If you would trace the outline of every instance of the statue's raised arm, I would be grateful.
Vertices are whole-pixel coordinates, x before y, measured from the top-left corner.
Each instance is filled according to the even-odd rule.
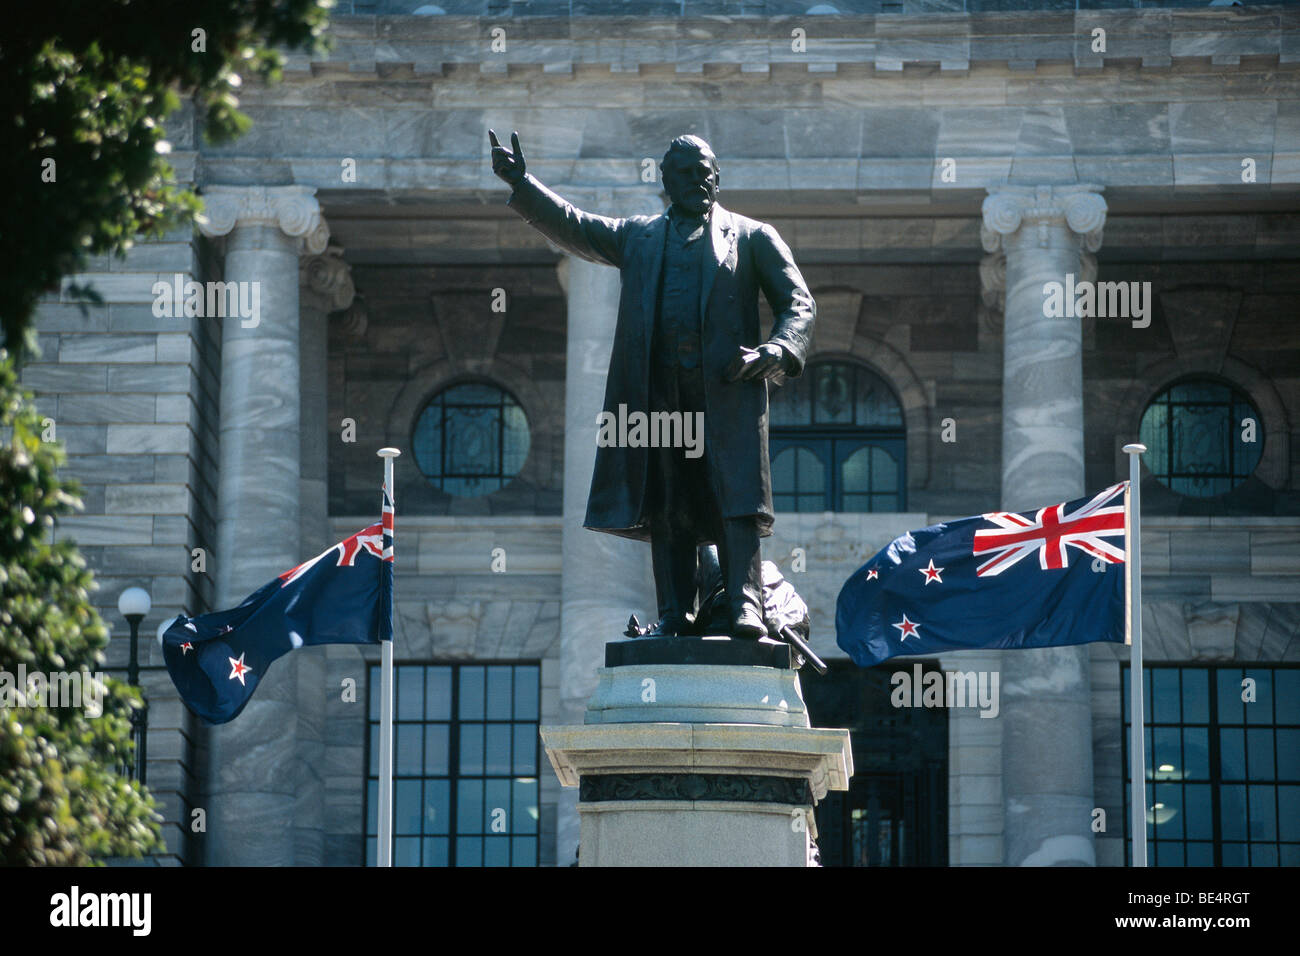
[[[622,267],[624,234],[628,220],[611,218],[585,212],[544,186],[536,177],[526,173],[526,164],[517,131],[511,134],[512,150],[501,146],[494,131],[488,129],[493,172],[513,188],[508,205],[542,235],[569,253],[587,260],[616,267]]]

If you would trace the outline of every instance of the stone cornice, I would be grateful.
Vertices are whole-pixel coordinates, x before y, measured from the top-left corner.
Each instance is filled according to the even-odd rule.
[[[535,66],[548,73],[566,74],[578,66],[608,66],[612,72],[634,72],[664,64],[681,73],[700,73],[709,65],[738,65],[743,72],[763,74],[779,64],[805,68],[810,72],[835,72],[841,65],[866,65],[881,73],[897,73],[911,66],[937,67],[944,72],[965,72],[975,64],[1001,65],[1016,71],[1032,71],[1040,65],[1068,63],[1083,72],[1123,63],[1159,70],[1187,62],[1234,70],[1245,58],[1268,65],[1300,66],[1300,10],[1286,7],[1056,11],[923,15],[794,15],[763,17],[691,16],[684,16],[336,16],[330,26],[336,49],[319,58],[286,51],[286,70],[362,74],[408,70],[415,75],[440,75],[449,66],[470,65],[485,73],[506,73],[512,68]],[[1093,30],[1106,30],[1106,51],[1093,52]],[[806,48],[793,49],[792,30],[805,30]]]
[[[292,185],[275,187],[214,185],[203,188],[204,213],[197,223],[202,234],[210,238],[225,236],[238,226],[261,224],[275,226],[291,237],[301,237],[306,250],[314,255],[324,252],[328,244],[329,231],[315,196],[315,187]]]

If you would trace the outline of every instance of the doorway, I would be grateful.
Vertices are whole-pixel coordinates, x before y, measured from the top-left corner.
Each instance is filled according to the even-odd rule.
[[[850,732],[855,771],[848,791],[830,791],[815,810],[821,861],[824,866],[947,866],[947,815],[948,714],[946,708],[895,708],[890,701],[890,676],[897,670],[911,671],[914,661],[899,659],[877,668],[861,669],[849,662],[835,662],[826,676],[807,675],[801,682],[813,727],[847,728]],[[938,662],[924,661],[922,671],[939,670]]]

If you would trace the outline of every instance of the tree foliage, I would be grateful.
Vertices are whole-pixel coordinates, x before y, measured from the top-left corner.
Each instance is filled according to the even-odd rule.
[[[197,125],[209,143],[229,141],[250,127],[235,98],[244,74],[275,82],[284,63],[275,47],[323,49],[329,0],[57,0],[26,4],[0,37],[0,179],[8,188],[0,213],[0,501],[0,680],[7,670],[12,685],[21,665],[29,673],[97,671],[103,664],[108,631],[88,597],[94,581],[72,542],[51,543],[54,518],[80,506],[75,487],[58,478],[63,450],[42,440],[40,416],[17,382],[16,363],[35,346],[32,322],[38,300],[69,274],[84,270],[88,255],[124,255],[138,236],[151,238],[193,221],[201,205],[168,164],[164,122],[187,97],[194,103]],[[104,856],[135,856],[163,849],[152,797],[116,770],[133,759],[129,717],[139,693],[118,681],[106,680],[102,717],[32,699],[0,700],[0,864],[82,864]]]
[[[192,191],[175,183],[162,122],[187,97],[192,97],[205,137],[214,144],[229,140],[248,129],[251,121],[239,111],[236,93],[246,73],[274,82],[280,75],[284,58],[274,47],[323,48],[329,0],[58,0],[51,3],[28,3],[0,38],[0,179],[9,188],[0,215],[0,328],[11,353],[29,349],[31,318],[40,295],[83,266],[88,255],[124,254],[138,234],[153,238],[193,218],[200,208]]]
[[[157,818],[148,792],[116,771],[134,758],[129,713],[141,703],[137,690],[105,677],[100,717],[86,703],[86,681],[102,669],[108,632],[89,598],[94,579],[71,541],[50,542],[54,519],[81,506],[74,487],[56,475],[65,453],[56,443],[42,441],[42,421],[29,396],[18,388],[10,357],[0,349],[0,429],[9,439],[0,449],[0,493],[8,506],[0,514],[0,672],[0,814],[0,864],[84,865],[95,856],[136,856],[162,848]],[[81,675],[82,707],[55,706],[49,695],[29,696],[20,675],[38,673],[46,677],[61,672]]]

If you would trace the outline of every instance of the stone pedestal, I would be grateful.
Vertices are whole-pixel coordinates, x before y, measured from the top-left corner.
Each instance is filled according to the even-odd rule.
[[[713,638],[642,639],[610,644],[582,725],[542,727],[541,738],[562,786],[578,788],[581,866],[807,866],[816,834],[811,810],[830,789],[846,790],[853,770],[848,730],[811,728],[788,650],[784,645]]]

